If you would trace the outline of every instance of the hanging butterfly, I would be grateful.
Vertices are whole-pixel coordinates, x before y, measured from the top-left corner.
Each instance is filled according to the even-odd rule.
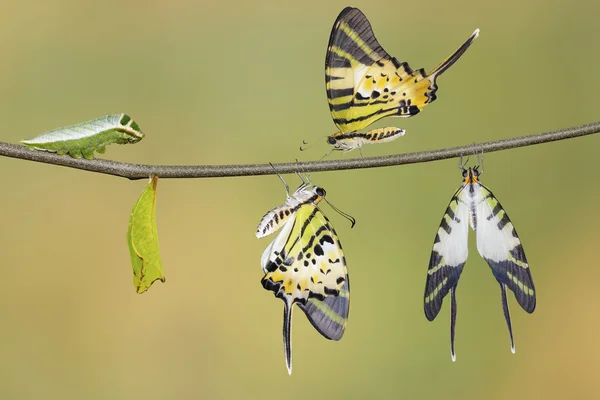
[[[276,296],[284,301],[283,331],[284,347],[287,369],[291,376],[292,368],[291,327],[293,305],[298,304],[316,330],[327,339],[340,340],[344,333],[349,311],[349,282],[343,249],[335,230],[327,218],[317,206],[325,197],[325,190],[304,181],[290,197],[289,188],[280,176],[286,188],[287,199],[284,204],[269,211],[260,221],[256,234],[258,238],[266,236],[281,228],[280,232],[264,251],[261,260],[262,269],[265,274],[261,281],[264,288],[273,291]],[[356,220],[342,213],[351,221],[353,227]]]
[[[519,237],[506,212],[489,189],[479,182],[479,167],[465,169],[461,164],[463,183],[453,196],[446,210],[435,238],[428,269],[424,298],[424,311],[428,320],[433,321],[441,309],[443,299],[449,292],[451,297],[451,351],[452,361],[456,359],[454,350],[455,328],[457,308],[456,301],[456,290],[459,279],[468,255],[468,224],[475,231],[478,251],[488,264],[500,285],[503,310],[509,333],[511,344],[511,352],[515,352],[511,320],[507,300],[507,288],[513,292],[519,305],[528,313],[532,313],[536,305],[536,294],[529,266]]]
[[[358,148],[362,155],[361,146],[368,144],[388,142],[405,135],[405,130],[392,127],[377,129],[364,133],[358,132],[381,118],[388,116],[410,117],[420,112],[422,108],[436,99],[437,84],[436,79],[460,58],[478,36],[480,30],[475,30],[466,42],[449,57],[427,74],[423,69],[413,70],[408,64],[390,56],[381,46],[376,39],[369,21],[359,9],[347,7],[340,14],[335,22],[330,36],[325,65],[326,90],[331,114],[339,132],[327,137],[328,143],[336,150],[347,152]]]

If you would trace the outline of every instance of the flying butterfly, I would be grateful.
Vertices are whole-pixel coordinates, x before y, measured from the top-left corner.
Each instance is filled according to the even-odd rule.
[[[392,141],[404,135],[405,131],[396,127],[381,128],[364,133],[358,132],[381,118],[389,116],[411,117],[420,112],[422,108],[436,99],[437,84],[436,79],[459,59],[479,35],[478,29],[453,54],[428,73],[423,69],[413,70],[407,62],[401,62],[387,53],[376,39],[369,21],[359,9],[347,7],[340,14],[335,22],[330,36],[325,65],[326,90],[331,114],[339,132],[327,137],[328,143],[333,146],[332,151],[339,150],[346,152],[356,149],[360,150],[363,145]]]
[[[271,210],[263,217],[258,226],[256,235],[259,239],[281,229],[262,254],[261,265],[265,274],[261,281],[264,288],[271,291],[284,302],[283,329],[284,349],[287,369],[291,376],[292,369],[291,328],[293,305],[298,304],[316,330],[325,338],[337,341],[341,339],[345,331],[349,310],[349,280],[342,245],[335,230],[318,205],[325,197],[326,191],[305,181],[290,195],[288,186],[280,177],[286,188],[287,199],[284,204]],[[342,213],[346,217],[354,224],[354,219]]]
[[[435,238],[428,269],[424,298],[424,311],[428,320],[433,321],[441,309],[443,299],[449,292],[451,297],[451,351],[452,361],[456,360],[454,345],[457,308],[456,299],[456,288],[468,255],[468,224],[475,231],[478,251],[489,265],[494,276],[500,285],[502,306],[511,341],[511,352],[515,352],[512,326],[507,299],[507,288],[513,292],[518,303],[526,312],[532,313],[536,305],[536,292],[527,260],[519,237],[507,214],[491,191],[478,180],[483,170],[479,172],[479,166],[466,169],[461,164],[463,183],[453,196],[446,210]]]

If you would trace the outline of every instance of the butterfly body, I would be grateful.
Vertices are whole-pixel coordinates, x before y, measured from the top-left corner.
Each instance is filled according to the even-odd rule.
[[[334,24],[330,37],[325,66],[327,96],[332,117],[341,135],[336,141],[338,146],[333,149],[348,151],[373,142],[353,140],[354,136],[347,137],[343,136],[355,133],[384,117],[391,116],[410,117],[420,112],[422,108],[436,99],[437,84],[436,79],[460,58],[478,35],[479,31],[475,31],[467,41],[449,57],[428,73],[423,69],[413,70],[407,62],[401,62],[387,53],[376,39],[369,21],[361,11],[355,8],[347,7],[340,14]],[[390,141],[396,139],[402,135],[389,136]],[[345,140],[346,144],[338,144]]]
[[[459,279],[468,256],[468,225],[475,231],[478,251],[490,267],[494,276],[500,285],[502,306],[511,341],[511,349],[514,353],[514,343],[510,316],[506,295],[506,289],[512,290],[520,306],[528,313],[534,312],[536,301],[536,294],[528,263],[519,237],[507,214],[490,190],[479,182],[479,172],[476,166],[463,171],[463,182],[452,198],[447,208],[436,236],[430,260],[425,291],[424,308],[427,319],[432,321],[440,311],[443,299],[447,294],[451,294],[451,355],[455,361],[454,340],[456,313],[456,290]]]
[[[309,188],[307,184],[303,184],[295,190],[291,196],[288,194],[286,201],[282,206],[276,207],[268,212],[261,220],[257,228],[256,234],[257,238],[261,238],[270,234],[276,231],[304,204],[317,204],[323,199],[313,188]]]
[[[358,132],[346,133],[338,132],[332,135],[327,138],[328,143],[336,150],[341,150],[347,152],[358,148],[359,150],[363,145],[389,142],[395,140],[405,134],[405,130],[393,127],[389,127],[387,128],[382,128],[363,133]]]
[[[261,281],[264,288],[273,292],[275,296],[284,301],[284,321],[283,332],[286,363],[290,375],[292,366],[291,337],[291,322],[293,305],[297,303],[307,316],[312,325],[327,339],[340,340],[345,329],[349,308],[349,285],[345,257],[337,234],[326,217],[317,206],[324,197],[326,192],[321,188],[303,184],[287,199],[285,204],[270,211],[264,216],[258,228],[257,235],[268,235],[280,227],[280,231],[263,253],[261,260],[262,269],[265,274]],[[283,211],[284,223],[280,216]]]

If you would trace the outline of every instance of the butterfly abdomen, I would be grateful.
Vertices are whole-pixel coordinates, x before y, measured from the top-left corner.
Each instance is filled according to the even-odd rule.
[[[290,198],[284,205],[273,209],[266,213],[261,220],[257,228],[256,234],[257,238],[261,238],[267,236],[276,231],[296,212],[301,205],[297,200]]]
[[[405,132],[403,129],[396,128],[392,127],[387,127],[370,131],[365,134],[365,144],[376,143],[381,143],[393,141],[402,136],[404,136]]]
[[[340,148],[347,151],[361,147],[367,144],[372,144],[389,142],[397,139],[405,134],[405,130],[392,127],[387,127],[374,130],[364,133],[357,132],[349,133],[343,133],[339,132],[331,136],[339,143]]]

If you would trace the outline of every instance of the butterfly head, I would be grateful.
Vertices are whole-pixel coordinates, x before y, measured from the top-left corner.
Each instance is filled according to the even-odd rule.
[[[468,169],[464,169],[463,168],[462,173],[464,180],[464,184],[473,184],[478,182],[478,178],[480,174],[480,171],[478,170],[479,166],[472,167],[474,168],[469,167]]]
[[[327,143],[332,146],[333,146],[333,150],[348,151],[355,149],[356,147],[351,141],[343,137],[339,133],[327,137]],[[339,135],[341,137],[335,137]]]
[[[311,189],[314,195],[312,196],[311,200],[315,205],[325,198],[326,194],[326,190],[322,188],[317,186],[315,186]]]

